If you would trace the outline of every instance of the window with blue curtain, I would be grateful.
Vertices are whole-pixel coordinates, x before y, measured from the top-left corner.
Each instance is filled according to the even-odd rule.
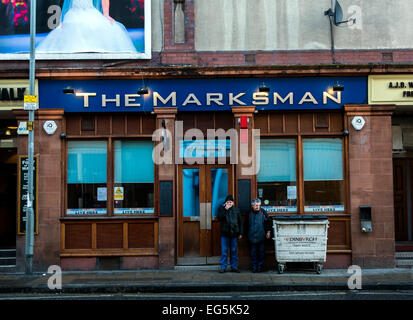
[[[343,158],[343,143],[341,138],[308,138],[303,140],[303,155],[304,177],[304,195],[305,197],[304,208],[306,212],[340,211],[344,211],[344,181]]]
[[[257,176],[257,183],[258,197],[261,199],[263,207],[269,212],[297,212],[296,161],[296,139],[261,139],[259,149],[256,156],[259,156],[259,170]]]
[[[153,145],[152,141],[135,140],[133,141],[129,140],[125,141],[118,140],[114,142],[114,214],[154,214],[154,163],[152,157]]]
[[[67,215],[74,215],[106,214],[106,197],[107,191],[106,187],[107,179],[107,141],[69,141],[67,149],[67,173],[68,197]]]

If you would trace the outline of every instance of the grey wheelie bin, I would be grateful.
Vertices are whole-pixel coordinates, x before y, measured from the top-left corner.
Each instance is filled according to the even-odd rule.
[[[283,273],[287,262],[313,262],[316,272],[320,275],[323,265],[326,260],[327,238],[329,221],[327,215],[283,215],[273,217],[273,222],[275,250],[275,257],[278,264],[278,272]]]

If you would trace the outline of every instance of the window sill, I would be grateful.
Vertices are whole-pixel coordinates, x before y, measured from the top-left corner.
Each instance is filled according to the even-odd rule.
[[[160,218],[156,215],[138,215],[140,216],[134,215],[126,215],[108,216],[104,215],[106,216],[81,216],[67,217],[69,216],[60,217],[60,221],[66,221],[77,220],[75,221],[84,220],[128,220],[137,219],[135,220],[144,219],[156,219]]]
[[[337,216],[351,216],[351,213],[349,212],[344,211],[338,212],[331,212],[325,211],[327,212],[317,212],[319,213],[313,212],[315,213],[308,212],[301,214],[296,212],[292,213],[293,212],[285,213],[281,212],[277,213],[269,213],[268,212],[269,216],[286,215],[304,215],[302,216],[309,215],[318,215]]]

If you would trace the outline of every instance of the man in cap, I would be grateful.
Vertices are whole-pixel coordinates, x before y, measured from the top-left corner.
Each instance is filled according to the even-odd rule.
[[[265,244],[265,240],[270,238],[271,232],[271,222],[270,218],[265,210],[261,206],[261,201],[258,197],[252,201],[251,206],[251,210],[248,215],[247,220],[247,226],[248,238],[252,247],[250,252],[251,256],[252,272],[261,272],[264,261]]]
[[[217,216],[219,221],[221,221],[221,246],[220,273],[226,272],[228,257],[228,251],[230,251],[230,261],[231,271],[239,273],[238,264],[238,256],[237,249],[238,239],[241,239],[243,231],[242,220],[241,214],[239,208],[234,206],[234,200],[232,195],[228,195],[225,200],[225,203],[219,207]]]

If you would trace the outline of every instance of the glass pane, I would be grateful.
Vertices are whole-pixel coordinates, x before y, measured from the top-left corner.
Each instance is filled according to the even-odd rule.
[[[211,203],[212,209],[212,216],[216,216],[218,211],[219,206],[224,203],[225,199],[228,194],[228,169],[224,168],[211,168],[211,175],[212,205]]]
[[[296,157],[295,150],[296,144],[295,139],[260,139],[260,146],[259,155],[260,163],[259,172],[257,176],[258,183],[259,182],[288,181],[296,181]]]
[[[342,145],[342,140],[339,138],[329,139],[324,139],[303,139],[304,178],[305,181],[341,180],[343,179]]]
[[[114,214],[154,214],[154,183],[141,183],[137,184],[129,183],[122,183],[124,184],[116,183],[114,190]]]
[[[104,141],[68,141],[68,147],[67,198],[67,215],[93,215],[106,214],[107,188],[106,190],[107,156],[107,143]]]
[[[305,212],[311,212],[344,211],[344,181],[343,180],[339,181],[304,181],[305,199]]]
[[[68,170],[67,179],[68,183],[106,183],[106,176],[107,172],[106,168],[107,164],[107,143],[104,141],[68,141]]]
[[[257,176],[257,182],[258,197],[261,199],[263,208],[270,212],[297,212],[296,165],[296,139],[262,139],[260,142],[259,159],[260,165],[259,172]]]
[[[68,184],[67,188],[68,196],[67,215],[93,215],[106,214],[106,184]]]
[[[258,197],[261,199],[263,208],[268,212],[272,213],[279,212],[297,212],[297,191],[296,182],[266,182],[264,183],[257,183]]]
[[[344,188],[342,150],[342,140],[339,138],[327,138],[323,139],[303,139],[303,146],[304,176],[304,194],[305,200],[304,212],[313,212],[344,211],[344,197],[345,193]]]
[[[182,190],[183,194],[183,217],[199,216],[199,169],[183,169],[183,186]]]
[[[152,159],[153,141],[115,141],[114,146],[114,167],[115,179],[114,190],[114,214],[154,214],[154,164]]]
[[[154,165],[152,157],[153,145],[153,141],[115,141],[115,183],[154,183]]]

